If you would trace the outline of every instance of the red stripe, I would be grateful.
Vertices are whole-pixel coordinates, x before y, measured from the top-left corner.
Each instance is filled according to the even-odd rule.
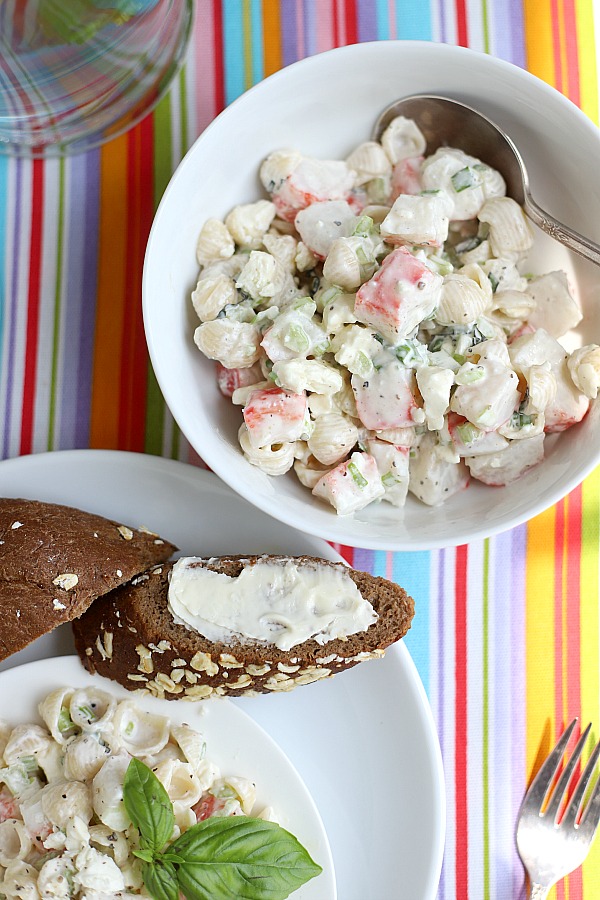
[[[579,65],[577,37],[575,0],[563,0],[564,26],[564,34],[566,54],[567,73],[567,83],[566,87],[568,96],[577,105],[581,104],[579,73]]]
[[[338,4],[335,0],[331,0],[332,11],[333,31],[333,47],[339,47],[341,42],[341,33],[339,16],[338,11]]]
[[[345,0],[344,4],[345,12],[346,34],[346,45],[357,43],[358,39],[357,13],[356,6],[357,0]]]
[[[467,764],[468,721],[467,712],[467,585],[468,547],[464,545],[456,548],[455,579],[455,774],[456,793],[455,798],[456,844],[456,900],[467,900],[469,894],[468,873],[468,797]]]
[[[580,617],[581,583],[582,523],[582,489],[580,485],[567,498],[567,533],[566,537],[568,551],[566,580],[567,602],[567,624],[569,636],[567,652],[567,721],[581,714],[581,693],[580,646],[581,624]],[[569,876],[569,900],[583,900],[583,883],[581,867]],[[582,728],[586,723],[580,722]]]
[[[34,418],[36,375],[37,369],[41,276],[44,175],[44,165],[42,160],[37,160],[32,163],[31,229],[30,233],[29,274],[27,304],[26,348],[24,356],[25,364],[20,443],[20,455],[32,453]]]
[[[354,563],[354,548],[349,546],[337,543],[331,543],[332,548],[352,567]]]
[[[222,111],[225,105],[224,51],[223,40],[223,23],[222,0],[213,0],[213,37],[214,59],[215,93],[215,115]]]
[[[129,220],[127,224],[127,249],[122,347],[122,361],[119,406],[119,448],[143,452],[144,447],[148,365],[141,308],[141,284],[144,250],[153,216],[153,199],[151,191],[146,191],[143,186],[152,182],[153,154],[153,119],[150,115],[127,136],[128,198]]]
[[[464,47],[468,47],[468,26],[467,17],[466,0],[456,0],[456,12],[457,34],[457,44]]]

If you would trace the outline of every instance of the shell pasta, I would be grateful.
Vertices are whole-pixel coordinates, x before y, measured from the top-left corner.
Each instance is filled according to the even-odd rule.
[[[391,121],[378,142],[368,140],[351,148],[343,160],[318,160],[296,150],[275,150],[259,167],[266,198],[234,207],[222,223],[210,218],[201,229],[198,244],[199,278],[191,300],[199,320],[194,340],[206,357],[217,361],[219,387],[243,410],[238,439],[247,462],[272,476],[292,471],[313,494],[346,516],[382,500],[400,508],[409,494],[434,507],[468,486],[471,478],[493,486],[508,485],[544,459],[546,436],[582,421],[600,388],[600,347],[594,343],[568,353],[560,341],[583,317],[566,272],[529,273],[527,259],[535,237],[522,208],[508,196],[501,173],[460,149],[444,146],[427,156],[425,138],[414,121],[399,116]]]
[[[0,895],[21,900],[111,900],[115,898],[150,897],[142,882],[141,860],[134,855],[140,837],[130,820],[123,801],[123,783],[132,757],[140,759],[153,770],[172,802],[175,817],[174,838],[199,821],[214,816],[255,815],[256,786],[246,778],[222,776],[218,767],[207,758],[204,737],[186,725],[172,725],[166,717],[145,712],[130,700],[119,701],[103,690],[89,687],[77,690],[64,688],[52,691],[38,706],[43,724],[10,725],[0,721]],[[268,807],[257,815],[273,821],[273,811]]]

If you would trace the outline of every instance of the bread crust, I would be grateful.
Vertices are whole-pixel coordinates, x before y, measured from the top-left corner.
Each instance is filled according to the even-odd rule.
[[[134,529],[119,522],[66,506],[25,499],[0,498],[0,661],[56,627],[82,614],[94,600],[133,578],[137,574],[152,565],[167,560],[176,549],[174,545],[147,530]]]
[[[210,642],[201,635],[175,622],[167,607],[168,581],[172,563],[157,567],[95,602],[81,618],[73,622],[76,650],[89,671],[115,680],[130,690],[142,689],[160,698],[198,700],[220,695],[253,696],[259,693],[286,692],[297,686],[328,678],[365,660],[383,656],[385,648],[403,637],[409,629],[414,613],[414,602],[401,587],[384,579],[349,568],[342,564],[305,556],[293,559],[300,565],[325,565],[340,568],[351,577],[364,597],[371,602],[379,615],[378,621],[364,632],[321,645],[311,639],[284,652],[272,644]],[[290,557],[231,556],[204,560],[203,564],[211,570],[235,576],[246,566],[264,560],[286,562]]]

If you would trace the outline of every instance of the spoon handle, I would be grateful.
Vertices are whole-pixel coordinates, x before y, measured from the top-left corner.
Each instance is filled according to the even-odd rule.
[[[545,232],[571,250],[600,266],[600,245],[558,221],[542,209],[538,205],[529,194],[526,194],[524,204],[525,211],[531,220]]]

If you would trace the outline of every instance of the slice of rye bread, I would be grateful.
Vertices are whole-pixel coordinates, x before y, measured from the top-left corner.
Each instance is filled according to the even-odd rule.
[[[198,700],[217,695],[250,695],[284,691],[331,676],[364,660],[382,656],[386,647],[402,638],[410,627],[414,612],[414,602],[401,587],[382,578],[348,568],[344,565],[310,557],[297,557],[294,561],[308,566],[323,565],[339,568],[349,575],[378,613],[378,620],[365,631],[321,645],[311,639],[284,652],[273,645],[256,642],[230,643],[211,642],[198,633],[174,621],[166,603],[171,563],[157,567],[97,601],[73,625],[77,652],[88,670],[115,680],[130,690],[145,689],[160,698]],[[214,571],[237,577],[245,566],[264,560],[286,562],[290,557],[233,556],[203,560],[201,564]]]
[[[0,498],[0,660],[4,659],[61,624],[81,615],[96,598],[112,590],[151,566],[167,560],[176,549],[173,545],[147,530],[134,529],[91,513],[60,505],[25,499]]]

